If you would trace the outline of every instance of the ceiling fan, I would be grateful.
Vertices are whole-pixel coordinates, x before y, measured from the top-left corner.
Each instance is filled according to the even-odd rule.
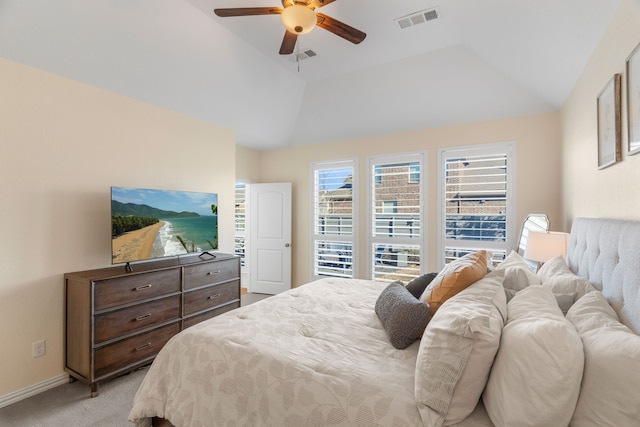
[[[314,10],[332,3],[336,0],[281,0],[284,9],[276,7],[225,8],[215,9],[214,13],[221,17],[229,17],[279,14],[286,29],[279,53],[285,55],[293,53],[298,35],[307,33],[317,26],[335,34],[355,44],[362,42],[367,37],[365,33],[339,21]]]

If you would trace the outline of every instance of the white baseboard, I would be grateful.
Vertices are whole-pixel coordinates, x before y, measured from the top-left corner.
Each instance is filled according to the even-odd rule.
[[[2,408],[43,392],[50,389],[69,382],[69,374],[60,374],[60,375],[11,393],[0,396],[0,408]]]

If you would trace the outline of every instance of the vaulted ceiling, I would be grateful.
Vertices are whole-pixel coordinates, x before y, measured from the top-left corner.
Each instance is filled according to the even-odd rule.
[[[215,8],[242,7],[283,7],[277,0],[0,0],[0,56],[5,58],[236,130],[237,143],[256,149],[269,149],[330,141],[558,110],[566,99],[621,0],[375,0],[336,0],[319,11],[367,33],[366,39],[357,46],[319,27],[299,38],[295,52],[313,51],[317,56],[296,60],[297,55],[278,55],[284,32],[279,15],[221,18],[212,13]],[[397,19],[434,8],[439,18],[401,29]]]

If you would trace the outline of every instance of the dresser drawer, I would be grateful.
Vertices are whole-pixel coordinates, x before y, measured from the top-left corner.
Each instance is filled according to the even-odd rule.
[[[180,329],[179,321],[176,323],[141,334],[100,348],[95,351],[95,376],[98,381],[100,377],[112,374],[116,371],[123,369],[152,357],[156,355],[172,336],[178,333]]]
[[[176,268],[175,269],[163,270],[128,276],[96,281],[94,286],[95,298],[95,310],[100,310],[113,307],[124,304],[134,303],[140,301],[176,292],[180,292],[180,269]]]
[[[188,315],[227,303],[235,300],[239,300],[239,280],[234,281],[212,286],[184,293],[184,316]]]
[[[191,289],[233,279],[239,277],[238,260],[234,258],[214,262],[188,266],[184,266],[184,289]]]
[[[95,323],[95,342],[98,343],[144,329],[151,326],[175,319],[179,319],[180,315],[180,295],[172,296],[103,314],[96,316]]]
[[[240,301],[235,302],[237,303],[233,303],[195,315],[188,317],[184,318],[183,323],[183,329],[187,328],[203,321],[240,307]]]

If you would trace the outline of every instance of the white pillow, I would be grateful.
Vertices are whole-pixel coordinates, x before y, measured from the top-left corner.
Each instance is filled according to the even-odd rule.
[[[640,337],[619,322],[617,315],[600,292],[591,292],[576,302],[567,314],[567,319],[574,324],[583,342],[585,357],[585,366],[580,395],[572,420],[572,426],[640,426]]]
[[[549,286],[555,295],[570,295],[575,293],[574,301],[576,301],[586,294],[590,292],[596,291],[592,284],[586,279],[576,275],[570,270],[562,256],[558,256],[548,261],[538,270],[537,275],[543,286]],[[571,304],[562,308],[565,313],[569,309]]]
[[[538,286],[541,284],[535,273],[528,268],[516,267],[507,267],[505,270],[504,286],[507,297],[507,301],[510,301],[519,291],[524,289],[529,286]]]
[[[507,301],[510,301],[517,292],[531,285],[540,285],[540,281],[524,259],[516,251],[512,251],[496,268],[496,270],[504,270],[505,272],[504,285]]]
[[[572,292],[568,293],[554,293],[555,298],[561,310],[565,315],[577,299],[578,293],[576,292]]]
[[[498,270],[505,269],[509,267],[521,267],[531,269],[527,263],[527,261],[515,251],[512,250],[506,258],[501,262],[498,265],[495,269]]]
[[[435,427],[450,425],[461,421],[472,413],[480,398],[485,385],[500,342],[500,337],[506,315],[506,298],[502,284],[504,271],[494,271],[449,299],[440,307],[428,324],[421,341],[416,363],[415,388],[415,397],[424,425]]]
[[[497,426],[538,426],[542,427],[568,425],[578,398],[584,363],[582,343],[575,329],[563,316],[550,289],[543,286],[530,286],[519,292],[508,304],[508,318],[503,330],[500,346],[483,395],[483,400],[491,421]]]

